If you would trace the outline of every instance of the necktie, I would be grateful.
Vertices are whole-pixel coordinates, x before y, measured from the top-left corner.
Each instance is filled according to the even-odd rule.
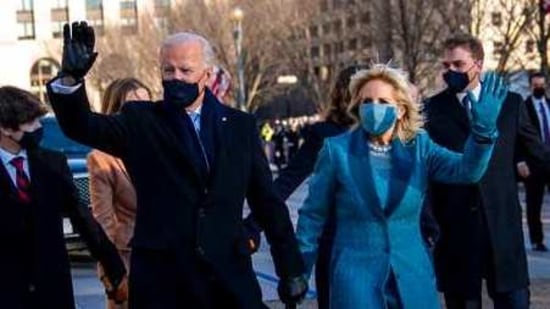
[[[545,144],[550,144],[550,130],[549,126],[548,119],[545,108],[544,107],[544,101],[540,101],[539,104],[539,114],[541,115],[542,125],[542,138]]]
[[[470,119],[471,115],[470,116],[471,107],[471,103],[468,97],[468,95],[464,96],[461,103],[465,110],[469,119]]]
[[[16,182],[17,194],[20,201],[24,203],[30,203],[31,199],[30,186],[30,181],[28,177],[23,168],[24,158],[22,157],[16,157],[10,161],[10,164],[15,167],[16,171]]]
[[[205,161],[207,170],[209,171],[210,169],[209,161],[203,143],[201,139],[200,130],[200,114],[195,112],[191,112],[189,115],[192,121],[196,134],[198,142],[200,146],[204,161]]]

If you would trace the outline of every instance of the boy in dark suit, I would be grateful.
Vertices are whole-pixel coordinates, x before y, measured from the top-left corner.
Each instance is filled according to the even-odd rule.
[[[88,210],[79,205],[77,192],[72,182],[72,178],[65,157],[60,153],[39,147],[42,134],[42,129],[39,119],[47,110],[32,94],[14,87],[5,86],[0,88],[0,240],[3,248],[0,257],[0,265],[4,266],[3,277],[0,281],[0,298],[5,308],[50,308],[71,309],[75,307],[74,303],[69,261],[65,246],[62,221],[62,213],[68,213],[73,224],[83,237],[93,254],[107,270],[106,286],[111,294],[122,301],[126,296],[125,269],[114,246],[91,216]]]

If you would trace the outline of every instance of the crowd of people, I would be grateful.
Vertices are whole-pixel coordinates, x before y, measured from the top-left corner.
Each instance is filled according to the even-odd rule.
[[[401,69],[383,64],[355,65],[340,71],[325,108],[318,117],[278,120],[258,126],[253,116],[222,104],[231,83],[216,66],[214,50],[206,38],[188,31],[167,36],[160,49],[160,69],[164,92],[162,101],[152,102],[148,86],[133,78],[119,79],[110,84],[103,99],[101,113],[91,112],[86,93],[86,76],[96,60],[94,29],[83,21],[64,26],[63,58],[60,74],[48,83],[48,97],[65,135],[94,149],[88,157],[92,213],[78,206],[78,198],[63,155],[40,147],[41,127],[39,120],[46,110],[38,99],[22,89],[0,86],[0,196],[5,215],[0,216],[0,234],[6,249],[0,260],[9,266],[0,287],[0,298],[8,308],[74,308],[69,264],[63,241],[61,215],[66,211],[99,262],[98,277],[105,286],[108,308],[265,308],[251,261],[264,232],[269,243],[277,276],[279,297],[290,307],[303,300],[315,265],[318,308],[441,308],[439,292],[443,293],[446,308],[480,308],[483,280],[496,308],[529,308],[529,281],[517,187],[517,175],[526,182],[528,228],[534,250],[546,251],[540,218],[542,199],[550,170],[550,107],[545,95],[546,77],[535,73],[530,80],[533,93],[527,101],[509,91],[505,80],[496,73],[483,73],[484,50],[479,40],[469,35],[457,35],[445,40],[442,52],[443,78],[448,88],[420,103],[415,88]],[[284,201],[309,177],[309,194],[300,209],[295,231]],[[242,218],[245,199],[252,213]],[[276,165],[277,177],[273,180],[269,163]]]

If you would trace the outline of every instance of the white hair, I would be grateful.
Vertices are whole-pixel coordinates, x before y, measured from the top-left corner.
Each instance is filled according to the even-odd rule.
[[[203,61],[206,66],[213,66],[215,61],[215,57],[213,47],[207,39],[202,36],[195,33],[189,32],[180,32],[171,35],[166,38],[162,43],[160,52],[162,56],[162,54],[165,49],[184,43],[189,42],[198,42],[201,46],[203,58]]]

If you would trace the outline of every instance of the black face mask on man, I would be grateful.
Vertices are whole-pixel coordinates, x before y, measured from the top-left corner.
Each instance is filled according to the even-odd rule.
[[[22,148],[27,150],[31,150],[37,147],[40,143],[43,137],[43,128],[41,127],[31,132],[24,132],[23,136],[22,136],[21,140],[18,141],[18,143]]]
[[[545,88],[543,87],[537,87],[533,88],[533,97],[537,98],[535,99],[540,99],[544,97],[545,95]]]
[[[443,74],[443,78],[447,85],[449,90],[454,93],[458,93],[463,91],[468,85],[470,82],[468,75],[466,72],[461,72],[450,70],[449,70]]]
[[[180,110],[189,106],[198,98],[199,94],[199,88],[198,83],[189,83],[175,79],[170,80],[163,80],[162,83],[164,91],[164,101],[176,110]]]

